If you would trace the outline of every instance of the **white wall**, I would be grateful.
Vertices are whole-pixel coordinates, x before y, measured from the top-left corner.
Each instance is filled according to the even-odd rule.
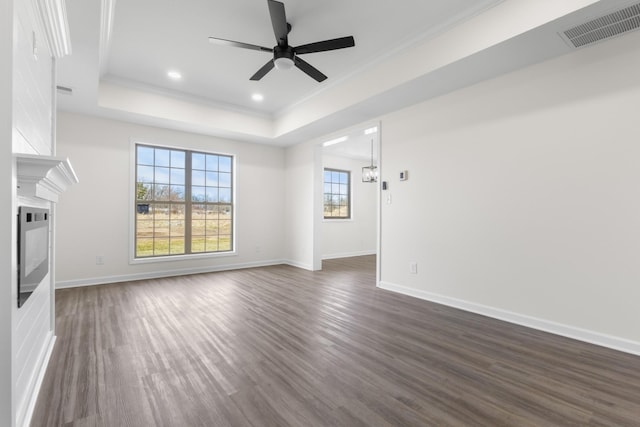
[[[638,118],[640,99],[640,31],[477,85],[383,117],[382,152],[386,171],[409,170],[409,180],[403,183],[387,173],[384,177],[391,185],[392,204],[382,205],[382,279],[384,287],[521,323],[640,353],[640,201],[640,152]],[[409,261],[418,262],[418,275],[409,274]]]
[[[314,215],[314,175],[316,171],[315,162],[316,147],[310,143],[288,147],[285,151],[286,176],[284,189],[286,194],[285,207],[285,243],[286,259],[289,264],[313,271],[315,266],[313,241],[314,243]]]
[[[283,236],[284,228],[284,152],[282,148],[247,143],[68,113],[60,112],[58,116],[57,135],[58,156],[71,158],[80,183],[72,187],[58,204],[56,271],[58,287],[103,283],[166,275],[281,263],[284,256]],[[134,187],[130,175],[132,138],[141,142],[236,155],[236,255],[209,258],[130,265],[130,198]],[[104,265],[96,265],[96,256],[103,256]]]
[[[14,92],[13,119],[16,132],[13,139],[14,152],[47,155],[52,153],[52,71],[53,63],[44,32],[39,23],[38,12],[33,6],[36,2],[16,2],[16,31],[14,65],[16,71],[14,75]],[[33,55],[33,46],[34,42],[37,49],[37,55]],[[31,32],[35,30],[35,42]]]
[[[322,255],[323,259],[337,258],[372,254],[376,253],[376,214],[377,210],[376,191],[379,186],[375,183],[362,183],[361,174],[362,167],[368,165],[367,160],[357,160],[345,157],[334,156],[324,154],[323,159],[323,167],[328,168],[347,170],[351,172],[352,184],[352,214],[350,220],[324,220],[322,226]]]

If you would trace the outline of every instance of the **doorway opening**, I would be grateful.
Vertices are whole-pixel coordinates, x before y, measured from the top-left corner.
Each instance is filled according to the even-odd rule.
[[[363,125],[320,139],[314,153],[314,270],[321,270],[323,260],[331,260],[362,256],[376,256],[376,286],[379,282],[380,274],[380,187],[381,165],[379,153],[381,148],[380,131],[380,122]],[[373,172],[376,177],[374,181],[366,177]]]

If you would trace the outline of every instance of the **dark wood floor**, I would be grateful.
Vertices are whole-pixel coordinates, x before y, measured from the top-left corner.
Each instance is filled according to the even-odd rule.
[[[640,426],[640,358],[377,289],[374,285],[374,257],[362,257],[325,262],[325,271],[314,273],[286,266],[280,266],[62,290],[57,291],[57,327],[58,339],[33,417],[32,426],[480,426]]]

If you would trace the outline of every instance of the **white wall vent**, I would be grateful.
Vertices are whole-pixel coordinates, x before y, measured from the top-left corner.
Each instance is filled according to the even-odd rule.
[[[601,41],[640,28],[640,2],[628,7],[579,25],[563,32],[561,35],[570,46],[577,48]]]

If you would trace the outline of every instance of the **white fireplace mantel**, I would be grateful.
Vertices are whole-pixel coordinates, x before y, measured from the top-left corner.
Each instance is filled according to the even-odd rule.
[[[71,185],[79,182],[68,158],[60,158],[48,156],[21,154],[15,154],[17,173],[17,194],[20,196],[41,198],[48,201],[57,202],[59,194],[65,191]]]

